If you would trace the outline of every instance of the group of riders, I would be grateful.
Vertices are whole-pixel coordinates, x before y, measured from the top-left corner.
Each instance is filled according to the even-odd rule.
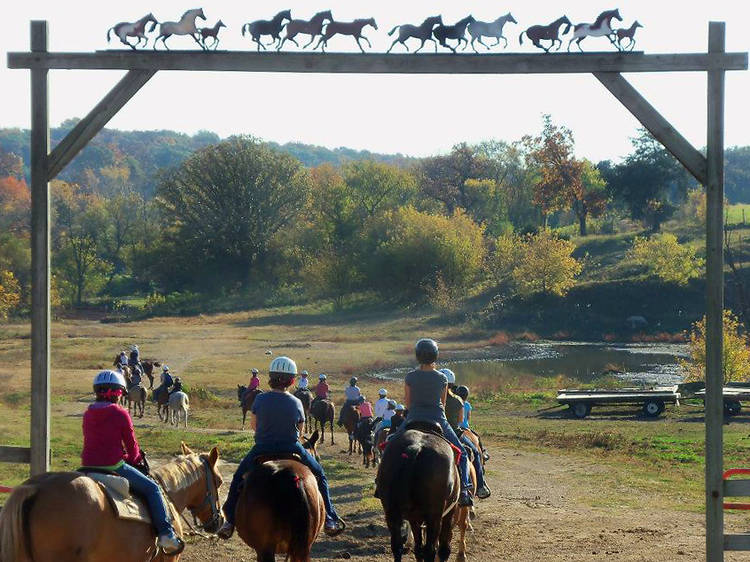
[[[456,386],[454,373],[449,369],[437,370],[438,346],[433,339],[420,339],[414,347],[419,367],[405,376],[404,405],[389,398],[386,388],[381,388],[374,407],[359,390],[356,377],[352,377],[345,391],[346,404],[358,408],[361,423],[374,423],[374,432],[389,431],[387,443],[398,439],[413,422],[426,422],[439,425],[446,440],[452,444],[456,452],[461,488],[458,505],[473,506],[473,496],[483,499],[489,497],[490,491],[484,479],[483,461],[489,458],[482,446],[478,448],[468,434],[472,408],[468,401],[469,389],[465,386]],[[271,361],[269,368],[269,391],[256,394],[251,410],[251,425],[255,432],[255,443],[238,467],[233,477],[223,509],[225,521],[216,534],[226,540],[234,533],[236,506],[245,477],[260,456],[292,454],[311,470],[317,481],[326,511],[324,530],[330,537],[340,534],[346,527],[332,503],[327,479],[321,464],[303,446],[300,440],[305,421],[305,412],[301,401],[288,391],[297,383],[297,389],[309,389],[308,372],[298,373],[296,362],[281,355]],[[118,404],[127,387],[125,378],[120,370],[105,370],[96,375],[93,386],[96,399],[88,408],[83,417],[83,443],[82,459],[84,466],[114,472],[128,480],[131,489],[143,496],[150,508],[158,546],[167,556],[182,552],[184,543],[174,530],[163,491],[148,474],[148,465],[135,437],[132,421],[127,411]],[[142,373],[137,346],[132,346],[130,354],[121,353],[118,366]],[[326,374],[320,374],[313,392],[316,400],[328,400],[330,392]],[[165,365],[162,375],[161,389],[173,390],[177,379],[173,382]],[[260,390],[259,372],[254,368],[248,390]],[[477,487],[474,491],[469,471],[469,458],[476,471]],[[380,490],[376,489],[375,496],[380,498]]]
[[[137,345],[131,345],[129,353],[124,350],[116,357],[114,364],[115,369],[122,374],[127,373],[126,382],[126,393],[136,386],[143,386],[143,377],[146,372],[140,358],[140,352]],[[183,383],[179,376],[173,376],[168,366],[163,364],[160,376],[160,385],[152,392],[152,400],[158,403],[160,394],[165,392],[169,395],[183,390]]]

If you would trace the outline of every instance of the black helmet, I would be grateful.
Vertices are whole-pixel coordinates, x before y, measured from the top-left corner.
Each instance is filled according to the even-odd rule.
[[[355,386],[356,385],[358,381],[357,377],[352,377],[349,382],[351,386]]]
[[[467,386],[461,385],[456,388],[454,392],[457,395],[463,400],[467,400],[467,399],[469,395],[469,390]]]
[[[416,357],[421,365],[425,365],[433,363],[438,359],[438,345],[434,340],[427,338],[422,338],[416,344],[415,349]]]

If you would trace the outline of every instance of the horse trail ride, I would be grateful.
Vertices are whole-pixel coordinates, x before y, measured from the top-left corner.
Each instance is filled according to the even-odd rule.
[[[241,37],[249,36],[257,51],[267,51],[270,46],[279,52],[287,41],[302,49],[312,48],[324,52],[330,39],[337,35],[353,37],[361,53],[365,52],[362,41],[372,48],[370,41],[362,32],[366,26],[379,30],[374,18],[362,18],[347,22],[335,21],[330,10],[318,12],[308,20],[292,18],[291,10],[282,10],[269,19],[248,22],[241,25]],[[398,29],[398,34],[385,53],[389,53],[399,43],[409,52],[407,39],[417,39],[420,43],[413,53],[418,53],[428,40],[433,43],[436,53],[439,45],[455,54],[460,46],[464,50],[469,46],[478,54],[475,41],[490,51],[504,40],[503,48],[508,48],[508,39],[502,34],[507,23],[518,24],[517,20],[509,12],[491,21],[478,21],[471,14],[450,25],[445,25],[440,15],[427,17],[420,25],[406,24],[396,25],[387,33],[391,37]],[[547,25],[533,25],[519,34],[519,45],[523,46],[523,35],[534,45],[546,53],[562,48],[562,37],[573,31],[566,47],[569,53],[574,42],[582,53],[581,43],[587,38],[607,38],[612,46],[622,52],[634,50],[636,29],[643,27],[637,20],[628,28],[612,28],[612,20],[623,21],[618,9],[603,11],[592,23],[573,23],[564,15]],[[152,48],[156,51],[159,40],[167,51],[167,39],[174,35],[190,36],[203,51],[216,50],[219,44],[219,31],[227,25],[220,19],[211,27],[198,28],[196,19],[207,20],[202,9],[193,9],[185,12],[179,20],[160,22],[150,13],[134,22],[119,22],[107,31],[108,43],[113,32],[122,43],[133,50],[147,46],[149,39],[146,35],[160,27]],[[300,34],[309,36],[310,40],[301,47],[295,38]],[[496,39],[492,45],[485,44],[483,38]],[[262,42],[265,37],[272,39],[267,43]],[[455,45],[449,44],[447,40],[456,41]],[[137,38],[134,44],[128,38]],[[541,41],[550,41],[548,46]]]

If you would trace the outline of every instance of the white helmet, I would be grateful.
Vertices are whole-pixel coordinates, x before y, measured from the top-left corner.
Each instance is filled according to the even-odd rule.
[[[138,351],[138,346],[136,345],[131,345],[130,347],[131,351]]]
[[[307,370],[303,370],[301,374],[303,375],[307,375],[309,374]]]
[[[255,375],[259,373],[258,369],[254,368],[251,369],[251,374]]]
[[[279,356],[273,360],[270,364],[269,371],[271,373],[279,373],[284,374],[297,375],[297,367],[295,362],[291,359],[287,357],[283,356]]]
[[[169,367],[166,365],[164,365],[162,370],[165,372],[169,371]]]
[[[405,411],[405,406],[402,404],[398,404],[396,407],[396,411]]]
[[[389,408],[391,408],[395,409],[397,406],[396,400],[390,399],[389,398],[388,403]]]
[[[322,380],[326,380],[327,378],[326,374],[322,373],[321,373],[318,378],[322,381]]]
[[[455,384],[456,380],[455,375],[453,371],[447,368],[443,368],[438,371],[442,373],[446,376],[448,384]]]
[[[122,374],[111,370],[105,370],[98,373],[94,378],[93,385],[95,387],[102,385],[120,386],[124,390],[126,386],[125,380]]]
[[[382,397],[388,396],[387,395],[387,391],[385,388],[381,388],[378,392],[378,394]]]

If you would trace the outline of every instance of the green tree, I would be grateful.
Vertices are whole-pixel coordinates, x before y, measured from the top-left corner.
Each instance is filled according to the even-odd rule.
[[[551,295],[564,296],[575,284],[576,277],[581,273],[582,263],[572,256],[575,246],[572,242],[557,237],[548,230],[543,230],[538,233],[524,236],[517,251],[517,262],[511,273],[511,277],[519,294],[526,296],[537,293]]]
[[[362,218],[370,218],[387,209],[391,209],[405,205],[412,200],[416,192],[416,182],[414,176],[408,171],[392,165],[377,162],[370,160],[350,162],[343,167],[342,172],[344,180],[349,190],[350,196]]]
[[[737,317],[729,310],[724,309],[723,314],[723,347],[722,364],[723,384],[736,381],[743,382],[750,380],[750,350],[748,346],[748,339],[743,327]],[[692,329],[687,334],[689,353],[689,360],[679,360],[680,364],[685,374],[686,382],[705,381],[706,359],[706,316],[692,325]]]
[[[631,259],[634,263],[645,268],[649,274],[655,276],[664,282],[677,284],[682,286],[687,285],[690,279],[701,276],[705,260],[696,256],[696,249],[680,244],[674,234],[664,233],[648,238],[638,237],[634,239],[632,248],[628,251],[627,258]]]

